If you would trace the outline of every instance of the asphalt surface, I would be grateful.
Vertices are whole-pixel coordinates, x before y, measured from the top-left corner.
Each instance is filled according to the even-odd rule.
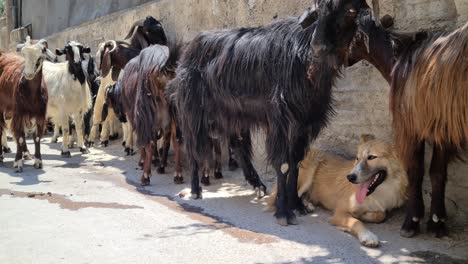
[[[120,142],[115,142],[107,148],[93,147],[90,154],[81,155],[76,148],[72,150],[72,159],[62,159],[60,155],[60,144],[47,143],[51,140],[46,138],[43,145],[44,168],[40,170],[33,168],[33,161],[27,161],[23,173],[16,173],[12,167],[14,154],[6,154],[5,163],[0,169],[0,263],[339,263],[468,263],[468,241],[466,232],[454,234],[449,238],[437,239],[427,234],[422,234],[412,240],[399,237],[399,229],[403,215],[401,210],[393,213],[386,223],[366,225],[381,239],[381,246],[376,249],[363,248],[355,238],[328,224],[329,212],[319,209],[313,214],[299,218],[299,226],[282,227],[276,224],[271,213],[263,212],[263,200],[257,200],[253,191],[243,179],[240,170],[232,172],[224,171],[225,179],[219,180],[211,179],[212,186],[204,187],[203,200],[189,201],[181,199],[178,194],[188,188],[189,184],[175,185],[172,180],[173,167],[169,166],[166,175],[158,175],[154,169],[150,187],[139,187],[139,181],[142,171],[137,168],[137,156],[125,157]],[[264,182],[270,187],[276,178],[261,164],[258,169]],[[184,178],[188,183],[188,176],[185,169]],[[28,140],[29,147],[33,150],[32,141]]]

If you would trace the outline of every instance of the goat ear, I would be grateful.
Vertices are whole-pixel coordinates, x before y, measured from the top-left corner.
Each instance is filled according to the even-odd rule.
[[[87,54],[91,53],[91,51],[90,47],[83,47],[82,52],[83,53],[89,53]]]
[[[65,54],[65,51],[64,50],[56,49],[55,54],[56,52],[56,55],[60,56]]]
[[[103,76],[107,76],[109,73],[111,69],[111,55],[109,49],[109,47],[105,47],[103,53],[100,67],[102,75]]]
[[[57,61],[57,57],[52,51],[47,48],[46,47],[45,53],[48,59],[53,62]]]
[[[312,25],[317,19],[318,16],[316,7],[317,3],[315,3],[304,12],[298,19],[299,24],[301,25],[303,29],[305,29]]]
[[[374,135],[368,134],[365,134],[361,135],[360,139],[360,143],[362,144],[376,139]]]

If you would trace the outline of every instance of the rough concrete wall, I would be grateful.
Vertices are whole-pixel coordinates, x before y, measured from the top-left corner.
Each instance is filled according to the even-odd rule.
[[[310,4],[311,0],[293,0],[289,1],[275,0],[163,0],[99,19],[50,37],[49,42],[52,47],[61,46],[68,40],[75,39],[90,45],[95,50],[98,43],[106,39],[121,39],[132,22],[147,15],[152,15],[161,20],[169,34],[183,40],[190,40],[198,31],[233,27],[261,25],[283,17],[300,15]],[[372,133],[379,137],[390,141],[392,133],[390,123],[391,118],[388,109],[389,86],[377,70],[366,62],[362,62],[344,71],[345,75],[338,83],[334,91],[337,113],[328,128],[323,131],[316,145],[348,155],[353,155],[358,143],[359,136],[363,133]],[[419,29],[432,29],[439,28],[450,29],[463,24],[468,20],[468,0],[381,0],[382,14],[390,14],[396,18],[395,29],[403,31],[413,31]],[[447,190],[447,205],[454,220],[452,228],[459,229],[468,226],[468,178],[466,174],[468,165],[456,163],[450,166]],[[261,172],[266,166],[261,162],[264,156],[262,143],[260,139],[257,144],[257,166]],[[427,198],[430,194],[430,186],[427,176],[424,191]],[[430,151],[426,157],[430,160]]]
[[[22,24],[23,26],[29,23],[33,25],[32,37],[38,39],[63,30],[72,26],[75,26],[87,21],[122,10],[139,5],[152,0],[95,0],[91,1],[75,0],[22,0]]]

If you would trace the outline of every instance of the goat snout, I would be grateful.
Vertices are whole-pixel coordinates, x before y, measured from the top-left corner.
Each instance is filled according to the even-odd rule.
[[[357,177],[357,175],[355,174],[351,174],[347,175],[347,177],[348,181],[352,183],[356,183]]]

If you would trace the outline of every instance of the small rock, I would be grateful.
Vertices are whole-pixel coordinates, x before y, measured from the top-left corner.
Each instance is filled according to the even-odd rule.
[[[47,192],[48,197],[49,196],[52,196],[52,193],[51,192]]]
[[[34,193],[30,193],[26,196],[29,198],[34,198],[35,196],[35,194]]]

